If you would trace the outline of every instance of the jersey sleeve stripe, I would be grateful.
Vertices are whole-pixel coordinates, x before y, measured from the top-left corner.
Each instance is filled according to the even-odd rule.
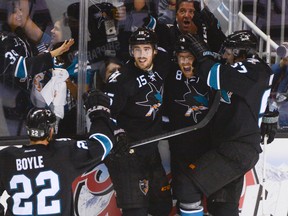
[[[15,72],[14,76],[20,78],[26,78],[27,76],[27,74],[26,65],[23,57],[21,56],[18,61],[17,64],[15,71]]]
[[[220,69],[220,65],[221,64],[218,63],[214,64],[210,70],[209,75],[208,73],[207,85],[211,87],[216,90],[219,90],[221,88],[220,85],[220,75],[219,71]]]
[[[106,136],[102,134],[96,133],[94,134],[93,134],[88,138],[90,139],[94,139],[98,141],[102,146],[104,150],[104,153],[101,159],[102,160],[108,155],[113,146],[113,145],[110,139]]]

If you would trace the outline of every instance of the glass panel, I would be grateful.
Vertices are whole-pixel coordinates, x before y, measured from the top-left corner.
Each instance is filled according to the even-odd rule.
[[[14,138],[20,136],[26,137],[25,120],[28,111],[32,106],[43,107],[49,107],[54,111],[60,121],[58,129],[60,133],[67,136],[76,134],[77,114],[76,109],[77,85],[81,87],[77,81],[78,63],[77,59],[79,27],[79,5],[76,1],[66,0],[59,1],[53,0],[39,0],[35,1],[27,0],[20,0],[16,1],[8,0],[0,0],[0,29],[1,33],[0,52],[0,68],[1,72],[0,85],[0,137]],[[73,37],[75,42],[72,46],[69,51],[61,55],[53,53],[58,56],[53,58],[45,53],[56,49],[61,46],[64,41]],[[62,68],[66,69],[65,71],[57,68]],[[69,82],[65,79],[69,76]],[[66,92],[66,82],[68,89]]]

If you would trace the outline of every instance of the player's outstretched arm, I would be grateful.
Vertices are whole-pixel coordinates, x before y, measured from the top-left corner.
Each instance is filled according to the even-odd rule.
[[[113,126],[110,117],[110,98],[102,92],[98,90],[92,90],[83,95],[84,107],[89,118],[91,122],[90,135],[89,139],[92,143],[96,141],[101,144],[102,148],[104,149],[104,153],[101,159],[103,160],[108,154],[111,150],[115,142]]]

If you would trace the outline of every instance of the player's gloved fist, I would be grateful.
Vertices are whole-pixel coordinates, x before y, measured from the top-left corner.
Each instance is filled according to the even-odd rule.
[[[116,156],[116,158],[120,158],[129,154],[130,147],[127,141],[127,139],[126,132],[122,129],[118,129],[114,131],[114,135],[116,139],[114,146],[110,152],[110,159],[112,159],[113,160]]]
[[[218,21],[214,15],[207,7],[204,7],[200,12],[200,16],[202,21],[204,22],[208,29],[211,28],[215,28],[219,29],[220,27],[220,25]]]
[[[98,90],[91,90],[83,95],[83,97],[84,107],[91,121],[91,122],[97,118],[101,117],[106,118],[110,118],[110,98],[102,92]]]
[[[268,137],[267,144],[271,143],[274,139],[277,131],[277,125],[279,116],[279,112],[277,111],[272,111],[274,112],[269,112],[265,113],[262,119],[261,128],[261,142],[263,145],[265,135],[269,136]]]
[[[190,44],[190,49],[189,49],[193,54],[197,60],[197,61],[201,62],[202,61],[207,57],[213,57],[213,53],[212,52],[208,50],[208,48],[206,44],[197,34],[192,34],[190,33],[186,35],[186,38]]]

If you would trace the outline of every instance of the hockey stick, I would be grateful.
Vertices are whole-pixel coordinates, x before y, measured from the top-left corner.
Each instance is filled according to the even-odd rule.
[[[207,125],[212,118],[216,112],[218,108],[220,101],[221,95],[220,91],[217,91],[214,98],[213,102],[209,111],[202,121],[195,125],[169,132],[165,133],[155,136],[149,138],[134,142],[131,143],[130,148],[134,148],[145,145],[151,143],[169,138],[180,135],[186,133],[202,128]]]
[[[265,209],[266,197],[266,166],[267,160],[266,162],[267,158],[267,143],[268,137],[265,133],[263,145],[263,165],[262,182],[262,216],[263,216],[267,215],[265,214],[266,210],[265,212],[266,207]]]

